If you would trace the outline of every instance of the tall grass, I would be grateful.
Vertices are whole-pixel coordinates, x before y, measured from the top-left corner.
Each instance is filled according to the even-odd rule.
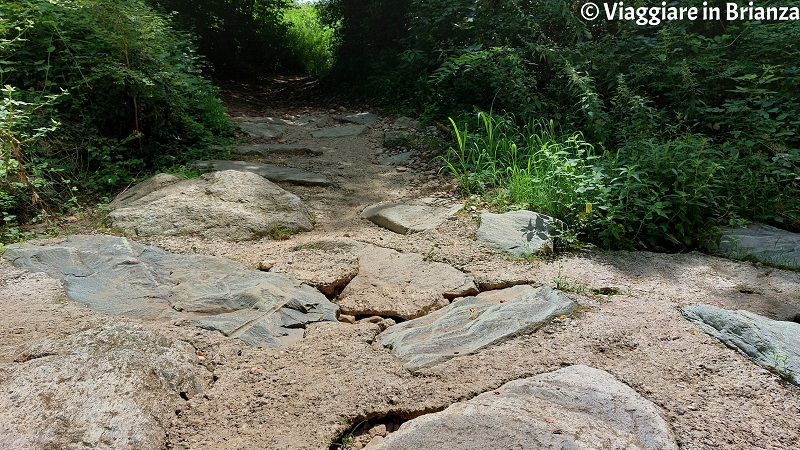
[[[777,208],[783,211],[798,211],[800,192],[791,170],[777,164],[783,159],[752,155],[745,158],[714,146],[705,138],[690,134],[629,142],[615,152],[598,152],[578,133],[563,135],[557,133],[551,121],[535,120],[520,128],[510,117],[479,112],[479,131],[471,134],[466,125],[460,127],[451,119],[457,144],[444,157],[445,167],[459,180],[466,193],[483,195],[501,209],[529,209],[561,219],[582,237],[607,248],[684,250],[708,244],[716,228],[748,219],[761,219]]]
[[[290,25],[288,33],[288,44],[292,53],[300,62],[305,72],[319,76],[325,75],[333,65],[334,59],[332,46],[335,29],[322,23],[317,6],[310,2],[297,2],[295,6],[287,9],[284,15],[284,21]]]

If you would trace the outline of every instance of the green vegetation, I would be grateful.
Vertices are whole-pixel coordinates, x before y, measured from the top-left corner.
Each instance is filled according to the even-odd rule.
[[[172,28],[169,18],[136,0],[108,2],[97,0],[14,0],[0,3],[0,86],[4,86],[0,109],[0,203],[4,221],[0,235],[4,241],[19,238],[18,224],[45,219],[47,215],[77,206],[79,198],[112,196],[114,191],[155,169],[187,162],[206,152],[209,143],[231,133],[232,129],[213,86],[198,75],[202,65],[189,36]]]
[[[295,7],[287,9],[284,15],[284,20],[289,24],[288,41],[289,49],[294,58],[298,60],[303,72],[319,76],[326,75],[333,65],[333,43],[335,27],[322,23],[319,11],[316,5],[311,3],[299,3]]]
[[[456,143],[444,157],[445,167],[460,180],[465,191],[500,209],[529,208],[564,220],[576,237],[608,248],[686,250],[707,244],[718,227],[752,220],[800,231],[800,93],[800,26],[792,22],[718,21],[678,21],[640,27],[630,21],[581,20],[579,5],[561,0],[322,0],[314,4],[285,0],[234,0],[223,2],[176,0],[8,0],[0,4],[0,198],[2,241],[21,237],[17,224],[41,220],[54,213],[113,196],[118,189],[157,170],[182,171],[181,165],[209,154],[209,144],[230,135],[232,130],[213,85],[205,77],[256,77],[278,71],[323,74],[329,84],[357,86],[361,93],[396,110],[413,112],[425,121],[452,122]]]
[[[666,22],[655,26],[640,26],[628,21],[582,21],[578,6],[562,0],[504,0],[481,2],[470,0],[410,0],[405,2],[328,0],[328,11],[339,11],[343,20],[339,35],[339,58],[332,72],[357,81],[375,98],[414,109],[427,121],[454,117],[455,147],[445,158],[446,168],[460,180],[466,192],[481,194],[501,209],[530,208],[565,220],[582,238],[606,247],[686,250],[709,242],[717,227],[754,220],[800,231],[800,137],[797,133],[800,102],[795,86],[800,82],[800,26],[791,22],[707,21]],[[376,40],[365,39],[375,29],[385,30]]]

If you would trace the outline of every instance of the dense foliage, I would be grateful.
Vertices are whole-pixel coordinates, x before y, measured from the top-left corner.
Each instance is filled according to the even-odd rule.
[[[800,229],[800,138],[797,134],[800,118],[797,87],[800,82],[800,26],[793,22],[707,21],[676,21],[641,27],[629,21],[583,21],[578,14],[582,4],[558,0],[412,0],[404,2],[328,0],[342,12],[360,8],[360,21],[346,21],[341,34],[341,65],[351,64],[347,49],[359,48],[364,63],[360,83],[392,103],[404,102],[430,120],[455,116],[460,144],[447,156],[448,166],[468,192],[488,195],[504,207],[522,207],[548,212],[569,222],[583,236],[606,247],[688,249],[707,241],[715,227],[747,220],[766,221],[792,229]],[[375,49],[360,39],[376,27],[394,33],[381,39],[392,44]],[[371,6],[404,18],[402,28],[387,26],[387,18],[369,14]],[[471,115],[475,111],[494,110],[495,114]],[[377,86],[394,86],[390,91]]]
[[[300,66],[303,72],[319,76],[326,75],[334,63],[333,46],[334,33],[338,23],[329,25],[324,23],[321,17],[319,9],[315,4],[305,2],[285,10],[284,19],[289,26],[288,33],[288,49]]]
[[[330,74],[329,81],[347,81],[375,99],[440,122],[452,116],[457,143],[443,159],[468,193],[480,194],[500,208],[529,208],[565,219],[579,236],[607,247],[683,250],[703,245],[716,227],[748,220],[764,221],[800,231],[800,93],[800,27],[793,22],[719,21],[677,21],[641,26],[629,21],[581,20],[579,2],[556,0],[324,0],[312,5],[289,0],[116,0],[8,0],[0,4],[0,161],[0,205],[6,224],[29,218],[49,205],[65,205],[84,192],[106,193],[152,170],[188,161],[207,149],[210,141],[231,131],[213,86],[200,75],[202,66],[191,36],[196,36],[201,54],[212,63],[207,72],[221,77],[258,75],[277,70]],[[637,0],[632,5],[653,6]]]
[[[9,0],[0,4],[0,86],[5,86],[0,104],[0,203],[7,226],[26,219],[48,207],[58,209],[79,194],[95,192],[105,194],[156,167],[163,167],[185,162],[208,147],[209,142],[232,131],[212,84],[198,76],[201,66],[189,36],[173,29],[168,18],[138,0]]]
[[[292,0],[225,0],[221,1],[191,0],[151,0],[151,2],[166,12],[177,12],[176,20],[182,29],[189,31],[198,36],[199,50],[211,64],[216,74],[221,77],[244,76],[255,76],[262,72],[273,72],[280,69],[298,69],[298,62],[291,53],[287,38],[289,27],[283,17],[286,9],[296,3]]]

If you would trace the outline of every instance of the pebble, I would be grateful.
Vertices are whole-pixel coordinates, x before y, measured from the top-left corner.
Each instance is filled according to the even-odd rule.
[[[384,437],[382,436],[375,436],[364,448],[368,449],[371,448],[376,448],[382,445],[384,441]]]
[[[354,324],[356,319],[354,316],[343,314],[342,313],[339,317],[339,321],[344,323],[353,324]]]
[[[396,166],[396,171],[399,172],[405,172],[409,169],[406,167],[402,166],[398,166],[397,168]]]
[[[385,424],[380,424],[371,428],[368,433],[372,437],[380,436],[381,437],[385,437],[387,433],[387,428]]]

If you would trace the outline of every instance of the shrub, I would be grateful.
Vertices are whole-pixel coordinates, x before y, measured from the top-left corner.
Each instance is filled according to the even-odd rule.
[[[745,156],[713,144],[708,138],[692,134],[670,135],[630,141],[616,152],[598,152],[577,133],[563,135],[557,134],[552,122],[535,121],[520,129],[510,117],[479,113],[482,128],[476,134],[453,122],[457,144],[445,157],[446,166],[468,193],[477,193],[492,199],[499,209],[530,209],[564,220],[579,236],[607,248],[666,250],[683,250],[700,247],[711,242],[717,227],[754,219],[789,217],[796,217],[800,201],[800,184],[789,167],[794,167],[800,154],[793,152],[771,159],[756,155]]]
[[[317,5],[310,3],[300,3],[291,8],[287,9],[284,15],[284,19],[289,25],[287,37],[289,50],[299,62],[304,72],[319,76],[327,74],[334,62],[333,51],[334,26],[330,26],[322,23]]]
[[[76,184],[82,186],[81,194],[109,194],[112,190],[158,167],[183,162],[208,149],[209,144],[232,130],[213,85],[199,76],[200,61],[195,53],[189,36],[171,29],[169,19],[136,0],[105,1],[95,0],[10,0],[0,5],[0,85],[6,86],[0,110],[3,155],[0,181],[5,217],[27,220],[46,205],[58,209],[74,197]]]

